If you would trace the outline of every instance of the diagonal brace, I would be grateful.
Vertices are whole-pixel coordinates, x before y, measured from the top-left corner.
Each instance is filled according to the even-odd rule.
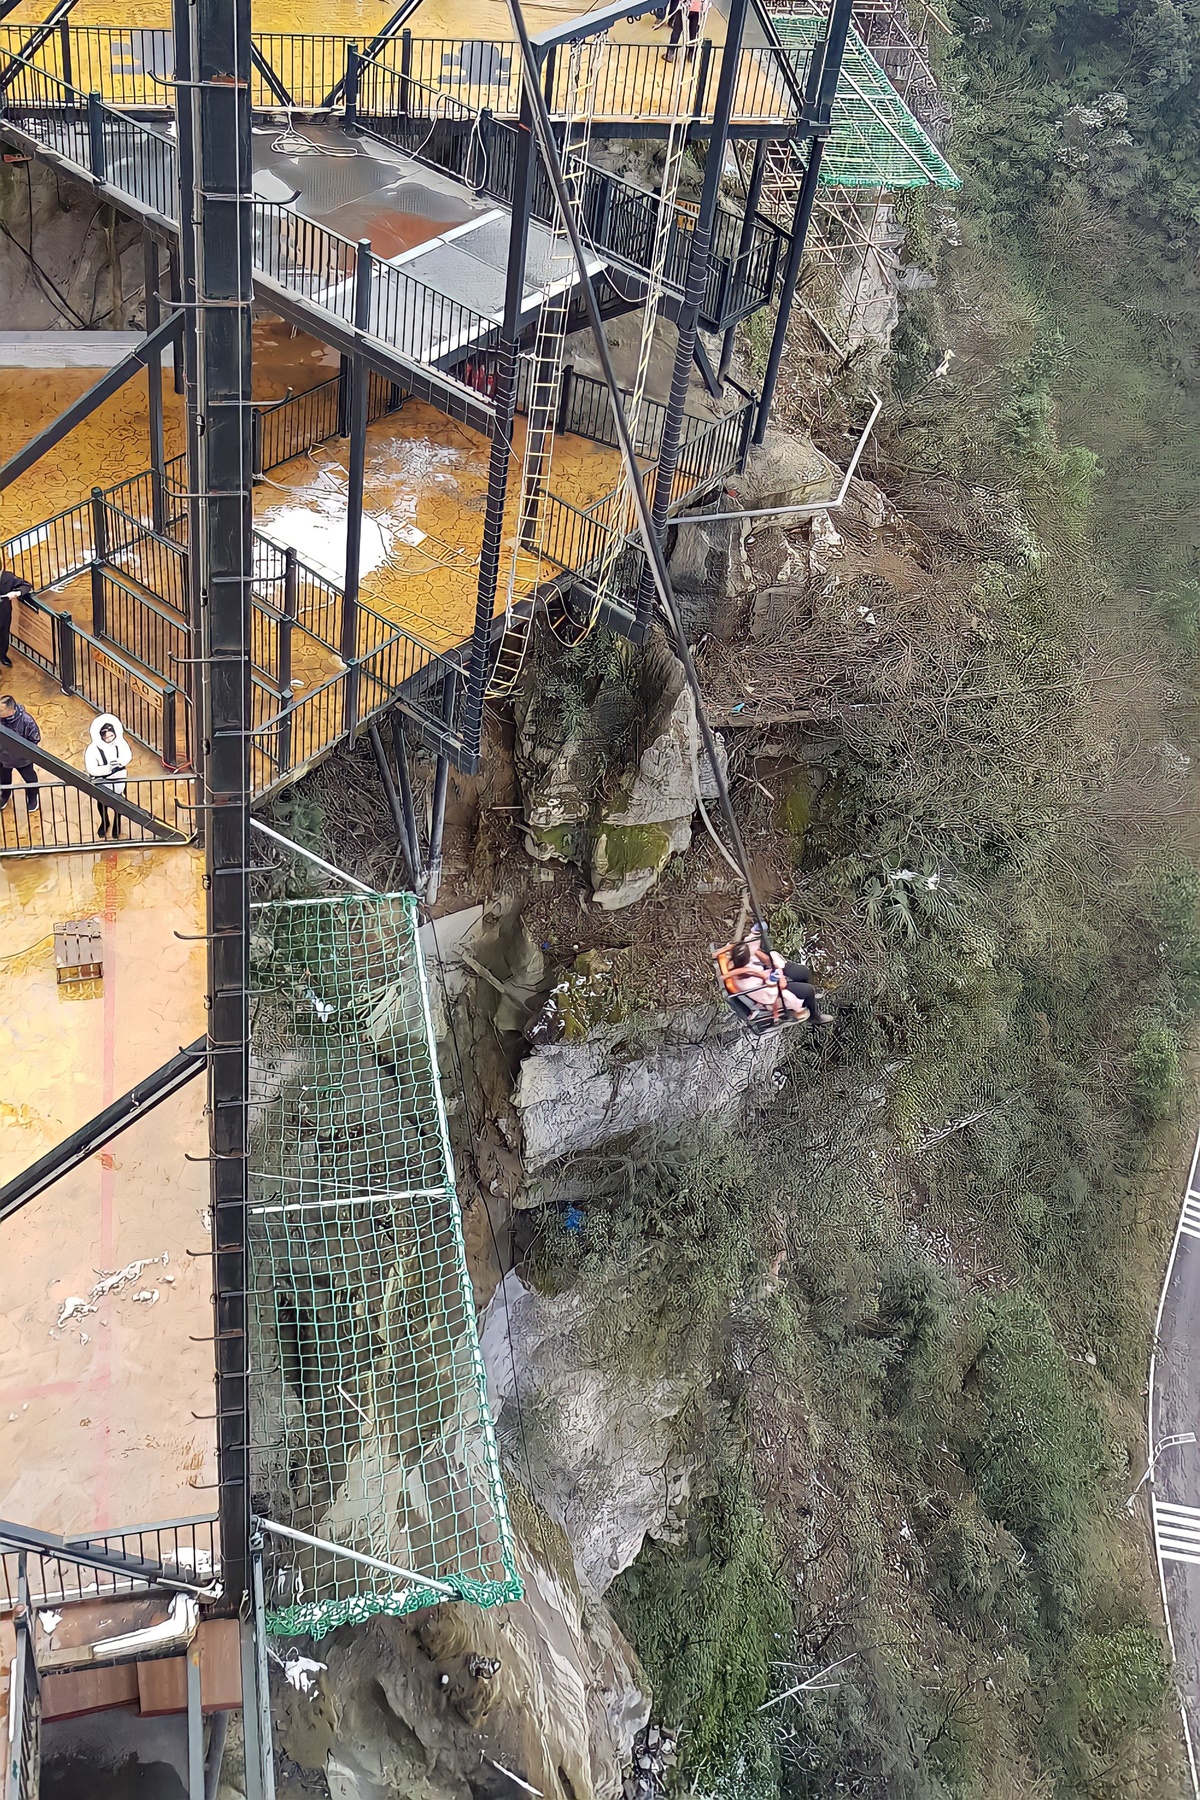
[[[180,337],[183,324],[183,314],[175,313],[144,338],[97,382],[28,442],[16,455],[0,468],[0,492],[34,465],[100,405],[143,369],[147,363],[165,347]]]
[[[0,761],[6,766],[21,767],[30,763],[87,794],[97,803],[140,825],[153,836],[169,843],[186,842],[186,834],[158,819],[151,813],[131,802],[39,745],[35,746],[0,722]]]
[[[91,1155],[106,1147],[114,1138],[166,1098],[170,1097],[207,1066],[207,1041],[203,1037],[176,1054],[171,1059],[0,1188],[0,1224]]]

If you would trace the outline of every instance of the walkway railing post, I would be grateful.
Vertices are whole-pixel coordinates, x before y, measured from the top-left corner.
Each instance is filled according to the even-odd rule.
[[[89,163],[91,175],[98,181],[103,182],[106,178],[106,153],[103,129],[103,105],[101,95],[93,90],[88,97]]]
[[[401,34],[401,55],[398,105],[401,116],[408,117],[410,110],[410,82],[412,62],[412,34],[410,29],[404,28]]]
[[[169,685],[164,691],[162,713],[162,745],[161,754],[163,762],[171,769],[179,768],[181,760],[178,755],[177,726],[177,707],[178,689]]]
[[[65,610],[56,615],[56,642],[59,680],[63,693],[75,693],[77,687],[76,646],[74,623],[70,613]]]
[[[99,487],[94,487],[91,491],[91,518],[94,562],[104,564],[108,561],[108,537],[106,507],[104,491]]]
[[[164,534],[165,512],[164,493],[165,471],[165,453],[161,354],[155,353],[147,363],[151,501],[153,529],[159,536]],[[159,298],[159,246],[151,231],[145,230],[143,238],[145,306],[145,321],[147,334],[157,329],[161,321]],[[173,359],[181,353],[177,344],[172,351]]]
[[[91,629],[93,637],[102,638],[107,636],[107,630],[105,582],[105,570],[101,563],[93,562],[90,572],[91,582]]]
[[[364,496],[369,373],[360,353],[351,357],[350,380],[350,439],[347,498],[347,539],[340,654],[347,667],[343,727],[346,734],[352,737],[358,722],[359,667],[358,654],[358,598],[360,571],[362,517]],[[362,238],[357,247],[354,318],[355,332],[364,333],[370,325],[372,262],[370,241]]]
[[[278,629],[278,641],[279,645],[277,679],[281,692],[290,693],[292,676],[292,643],[293,625],[297,615],[298,587],[297,553],[294,547],[288,545],[284,552],[284,570],[282,615]]]
[[[344,83],[344,113],[343,128],[347,133],[356,132],[361,60],[357,43],[351,41],[346,48],[346,61]]]

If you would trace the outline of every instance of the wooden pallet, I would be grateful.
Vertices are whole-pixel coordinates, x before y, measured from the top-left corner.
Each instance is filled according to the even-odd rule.
[[[54,942],[56,975],[59,985],[100,979],[103,975],[103,955],[102,924],[98,916],[85,919],[67,921],[54,924]]]

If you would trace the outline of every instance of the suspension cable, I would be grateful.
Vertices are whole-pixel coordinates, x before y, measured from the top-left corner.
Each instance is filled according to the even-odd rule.
[[[761,922],[764,917],[711,726],[708,721],[701,688],[638,464],[593,282],[588,272],[581,235],[572,211],[550,117],[538,76],[538,70],[520,0],[507,0],[521,59],[523,79],[530,102],[534,131],[565,229],[570,238],[603,379],[608,388],[619,445],[633,496],[654,587],[671,627],[680,660],[693,695],[697,721],[718,791],[720,807],[753,911]],[[721,146],[710,146],[710,154],[721,154]]]

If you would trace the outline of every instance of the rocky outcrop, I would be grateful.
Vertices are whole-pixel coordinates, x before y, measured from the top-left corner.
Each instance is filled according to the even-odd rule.
[[[525,1172],[537,1175],[557,1162],[647,1126],[667,1127],[714,1112],[735,1112],[751,1087],[769,1080],[781,1056],[786,1033],[761,1038],[723,1031],[724,1011],[713,1008],[674,1016],[646,1027],[615,1024],[594,1028],[585,1039],[538,1046],[521,1063],[513,1101],[523,1130]],[[541,1196],[536,1185],[527,1194],[526,1204],[537,1204]]]
[[[564,1535],[534,1507],[514,1504],[518,1559],[526,1589],[525,1600],[490,1611],[459,1605],[431,1608],[403,1619],[381,1618],[323,1639],[316,1656],[324,1663],[307,1694],[278,1675],[271,1691],[281,1774],[276,1789],[280,1800],[326,1792],[336,1800],[499,1800],[527,1790],[550,1800],[617,1800],[649,1707],[640,1666],[612,1618],[578,1580]]]
[[[631,905],[647,893],[673,855],[689,847],[695,803],[693,763],[694,706],[682,666],[657,632],[641,657],[618,658],[599,677],[582,676],[579,703],[565,720],[561,690],[549,690],[534,676],[524,684],[515,701],[517,733],[514,755],[523,803],[525,846],[535,860],[573,862],[590,875],[595,903],[606,911]],[[628,753],[633,744],[643,746],[635,756]]]
[[[653,1381],[595,1366],[588,1349],[586,1302],[576,1291],[552,1295],[532,1290],[511,1270],[481,1319],[481,1344],[488,1375],[489,1396],[503,1447],[535,1489],[539,1503],[564,1530],[580,1581],[600,1595],[635,1560],[647,1536],[674,1542],[681,1533],[690,1492],[695,1460],[679,1441],[679,1418],[692,1384],[663,1378]]]

